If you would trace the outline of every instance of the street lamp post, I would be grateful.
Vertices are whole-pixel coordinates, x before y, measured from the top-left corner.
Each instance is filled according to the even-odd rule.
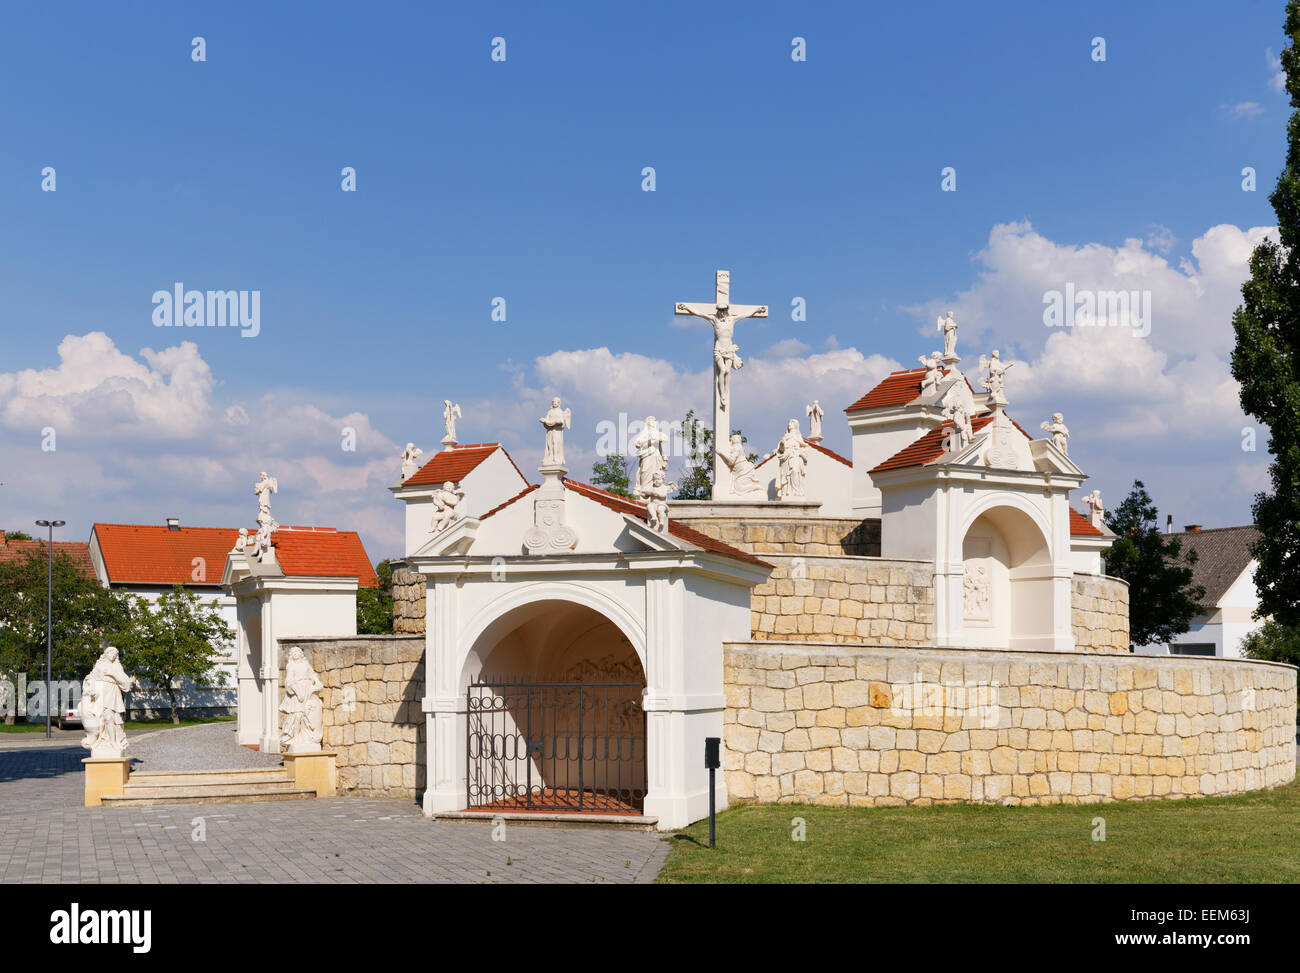
[[[48,528],[47,561],[47,659],[45,687],[46,691],[46,737],[51,739],[52,672],[52,532],[55,527],[65,526],[65,520],[37,520],[35,525]]]

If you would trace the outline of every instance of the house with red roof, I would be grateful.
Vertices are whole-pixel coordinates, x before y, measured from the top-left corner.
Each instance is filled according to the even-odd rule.
[[[152,602],[178,584],[199,596],[206,605],[215,602],[223,619],[238,633],[239,617],[236,595],[222,586],[228,556],[239,540],[239,528],[183,526],[178,518],[170,518],[162,525],[94,523],[87,547],[93,573],[105,586]],[[331,528],[287,527],[274,532],[272,542],[279,561],[289,575],[347,577],[360,586],[375,586],[377,578],[357,534]],[[238,638],[226,648],[217,668],[227,674],[224,687],[184,686],[180,706],[189,713],[232,713],[236,711],[239,673]],[[166,708],[165,693],[140,689],[131,695],[132,712],[146,714]]]
[[[46,557],[47,541],[14,539],[7,537],[5,531],[0,530],[0,563],[12,562],[34,555]],[[95,572],[91,560],[89,546],[83,542],[54,541],[53,550],[55,554],[64,554],[71,558],[77,568],[87,577],[95,577]]]

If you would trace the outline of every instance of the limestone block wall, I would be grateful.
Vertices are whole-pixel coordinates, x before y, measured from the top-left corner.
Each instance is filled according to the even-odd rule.
[[[847,555],[876,557],[880,555],[881,528],[879,519],[862,520],[821,518],[807,520],[772,518],[746,518],[742,521],[720,518],[680,516],[677,520],[709,536],[755,554]]]
[[[861,805],[922,805],[940,802],[1018,804],[1071,803],[1231,794],[1283,784],[1295,778],[1296,668],[1279,664],[1213,658],[959,650],[758,642],[727,644],[723,657],[726,700],[724,770],[730,800]]]
[[[337,752],[339,794],[415,798],[425,788],[425,725],[420,702],[424,694],[424,637],[395,635],[334,638],[305,638],[280,640],[281,678],[291,648],[300,646],[324,685],[321,697],[323,704],[323,748]]]
[[[1126,652],[1130,651],[1129,632],[1129,585],[1123,580],[1102,575],[1074,574],[1072,581],[1072,626],[1077,652]]]
[[[763,640],[834,642],[871,642],[879,644],[922,645],[931,641],[933,632],[933,569],[928,563],[825,555],[763,555],[775,567],[767,581],[753,589],[751,597],[751,638]]]
[[[395,568],[392,573],[393,615],[393,634],[425,634],[425,625],[426,579],[421,575],[406,568]]]

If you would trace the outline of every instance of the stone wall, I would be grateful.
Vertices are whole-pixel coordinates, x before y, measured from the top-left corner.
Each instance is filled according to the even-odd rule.
[[[1129,635],[1129,590],[1126,581],[1102,575],[1074,574],[1072,581],[1072,626],[1077,650],[1084,652],[1128,652],[1130,648]]]
[[[301,638],[280,640],[281,678],[291,648],[301,647],[324,685],[323,748],[337,752],[339,793],[372,796],[416,798],[425,788],[425,723],[421,707],[424,690],[424,637],[395,635],[342,638]]]
[[[734,519],[704,517],[678,516],[674,519],[709,536],[755,554],[847,555],[876,557],[880,556],[881,528],[879,519],[864,520],[820,518],[803,521],[792,518],[745,518],[742,523]]]
[[[834,642],[871,642],[880,644],[925,645],[933,638],[933,601],[932,566],[921,562],[826,556],[768,555],[764,558],[775,566],[768,580],[753,589],[751,597],[751,638],[763,640]]]
[[[425,634],[425,615],[426,581],[423,575],[405,568],[395,568],[392,573],[393,617],[393,634]]]
[[[751,642],[726,645],[724,654],[726,779],[730,800],[862,805],[919,805],[943,802],[1016,804],[1069,803],[1229,794],[1278,785],[1295,778],[1296,668],[1279,664],[1211,658],[928,649]]]

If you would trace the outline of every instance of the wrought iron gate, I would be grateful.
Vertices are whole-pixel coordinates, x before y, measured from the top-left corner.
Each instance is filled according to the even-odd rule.
[[[642,705],[642,683],[513,682],[486,678],[472,682],[467,692],[467,808],[609,811],[641,810],[646,790],[645,714]]]

